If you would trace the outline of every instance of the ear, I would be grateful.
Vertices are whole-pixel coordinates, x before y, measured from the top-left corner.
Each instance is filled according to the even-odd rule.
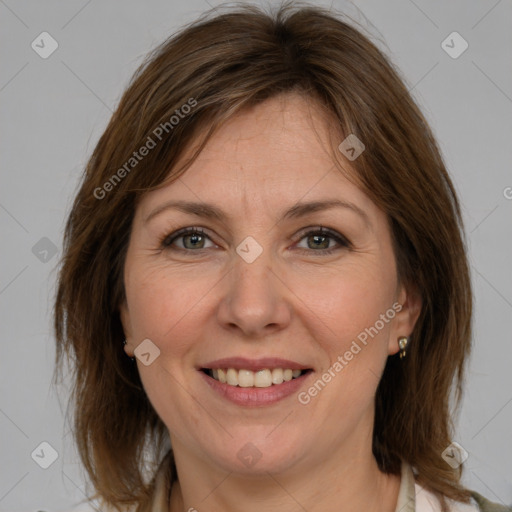
[[[388,352],[391,356],[399,351],[398,338],[402,336],[410,336],[413,330],[421,311],[422,305],[421,295],[416,285],[410,283],[407,285],[401,284],[399,285],[394,308],[397,312],[393,320],[388,343]]]
[[[126,354],[130,357],[134,357],[134,350],[132,334],[131,321],[128,305],[124,299],[119,308],[119,312],[122,325],[125,336],[126,342],[123,347]]]

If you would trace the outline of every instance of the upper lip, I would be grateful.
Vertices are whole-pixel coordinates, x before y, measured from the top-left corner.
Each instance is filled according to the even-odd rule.
[[[295,370],[296,369],[303,370],[310,369],[311,367],[294,361],[273,357],[268,357],[256,359],[250,359],[242,357],[232,357],[219,359],[214,361],[208,362],[200,366],[200,368],[213,369],[226,369],[231,368],[240,370],[241,369],[256,371],[264,369],[273,369],[278,368]]]

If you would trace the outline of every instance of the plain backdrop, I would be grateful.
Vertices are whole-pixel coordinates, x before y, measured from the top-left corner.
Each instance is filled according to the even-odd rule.
[[[0,273],[1,341],[0,366],[0,512],[68,511],[86,496],[86,481],[64,419],[66,408],[66,388],[58,395],[51,385],[54,356],[54,342],[50,323],[57,263],[60,257],[63,225],[85,163],[134,71],[151,48],[218,2],[199,0],[175,1],[161,0],[117,2],[113,0],[26,1],[0,0],[0,48],[1,162],[0,217],[2,248]],[[464,483],[494,501],[512,504],[512,273],[510,267],[512,251],[512,4],[511,0],[454,1],[398,0],[364,0],[354,4],[336,2],[332,4],[362,24],[399,69],[434,130],[463,204],[475,296],[475,343],[455,439],[470,454],[464,466]],[[40,453],[57,459],[46,470]],[[49,56],[43,55],[57,44],[58,48]],[[467,50],[453,58],[467,44]]]

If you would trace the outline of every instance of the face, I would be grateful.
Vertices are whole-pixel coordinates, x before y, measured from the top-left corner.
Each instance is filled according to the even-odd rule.
[[[334,166],[327,150],[329,133],[323,119],[297,94],[272,99],[230,120],[214,135],[193,165],[178,180],[144,196],[136,210],[125,266],[126,303],[120,309],[127,341],[126,353],[137,356],[138,369],[148,397],[168,429],[178,464],[186,460],[238,473],[301,471],[340,457],[359,457],[370,454],[375,392],[388,356],[398,351],[397,337],[410,335],[420,309],[417,299],[398,283],[388,218],[367,196]],[[197,208],[208,204],[210,210]]]

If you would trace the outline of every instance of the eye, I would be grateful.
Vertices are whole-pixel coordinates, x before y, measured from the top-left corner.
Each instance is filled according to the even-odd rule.
[[[303,234],[297,247],[302,251],[310,253],[311,251],[322,254],[329,254],[337,250],[350,247],[350,242],[343,236],[335,231],[321,226],[313,230],[308,231]],[[164,249],[188,251],[198,251],[216,246],[202,228],[194,227],[188,227],[179,230],[166,236],[161,240],[161,247]],[[301,240],[306,240],[306,249],[300,246]],[[212,245],[206,245],[208,241]]]
[[[310,252],[307,249],[311,249],[315,252],[323,254],[329,254],[337,250],[350,247],[350,242],[340,234],[332,230],[321,227],[317,229],[308,231],[302,236],[300,240],[306,240],[306,252]],[[332,242],[336,242],[333,247]],[[296,246],[300,248],[300,245]]]
[[[177,245],[176,249],[185,250],[197,250],[209,248],[209,246],[204,246],[207,240],[211,241],[202,228],[185,228],[167,236],[162,240],[161,244],[163,248],[174,248],[173,245]]]

